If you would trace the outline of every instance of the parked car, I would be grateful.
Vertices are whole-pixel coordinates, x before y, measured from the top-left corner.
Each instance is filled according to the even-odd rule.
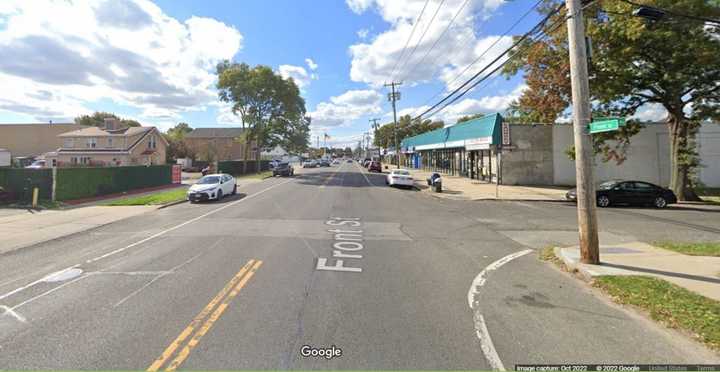
[[[363,160],[362,165],[366,168],[367,168],[372,160],[368,158],[367,158]]]
[[[31,164],[25,167],[25,168],[30,169],[41,169],[46,167],[46,161],[44,160],[36,160]]]
[[[623,204],[628,205],[651,205],[657,208],[663,208],[670,204],[677,203],[677,198],[673,191],[654,184],[642,181],[607,181],[598,186],[596,192],[597,206],[604,207]],[[577,201],[577,192],[575,188],[566,192],[566,200]]]
[[[390,186],[397,186],[414,187],[414,180],[409,171],[404,169],[395,169],[390,172],[386,177],[386,184]]]
[[[187,198],[191,203],[199,201],[214,200],[220,200],[227,195],[235,195],[237,192],[237,187],[235,178],[231,175],[219,173],[221,174],[211,174],[204,176],[188,189]]]
[[[382,169],[381,164],[379,161],[372,161],[368,166],[368,170],[371,172],[377,172],[382,173]]]
[[[330,161],[326,159],[321,159],[319,162],[319,166],[322,167],[330,167]]]
[[[281,162],[276,165],[273,169],[273,176],[293,176],[294,174],[294,169],[289,163],[285,162]]]
[[[340,160],[336,159],[332,161],[332,165],[338,165],[340,164]]]
[[[302,168],[314,168],[318,166],[317,163],[313,160],[305,160],[302,164]]]
[[[350,163],[354,162],[353,161],[352,159],[349,159],[345,162]]]

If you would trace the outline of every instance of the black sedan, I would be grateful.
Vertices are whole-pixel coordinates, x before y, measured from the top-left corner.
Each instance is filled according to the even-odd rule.
[[[670,204],[676,203],[677,199],[674,193],[670,190],[647,182],[639,181],[608,181],[599,185],[596,191],[597,206],[604,207],[623,204],[628,205],[651,205],[657,208],[663,208]],[[566,199],[573,201],[577,200],[576,189],[572,189],[566,193]]]

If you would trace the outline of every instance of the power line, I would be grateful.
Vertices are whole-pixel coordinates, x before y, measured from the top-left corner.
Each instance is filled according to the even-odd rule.
[[[429,2],[429,0],[426,0],[422,9],[414,24],[410,34],[407,40],[405,45],[402,50],[400,57],[396,61],[390,75],[392,80],[394,74],[399,62],[402,60],[411,39],[415,32],[416,28],[420,21]]]
[[[450,105],[454,103],[473,89],[478,85],[489,78],[510,61],[517,55],[521,53],[522,49],[517,49],[513,54],[482,78],[476,81],[461,93],[452,99],[434,112],[428,116],[436,115]],[[543,37],[547,36],[561,26],[566,17],[562,17],[549,26],[547,31],[541,32],[538,38],[525,45],[528,47],[536,42],[540,41]],[[563,7],[560,7],[553,12],[554,13],[558,11]],[[494,61],[486,67],[488,67],[495,63]],[[429,111],[427,111],[419,116],[420,117]],[[513,48],[511,47],[508,51]],[[468,80],[470,81],[475,78]]]
[[[663,8],[647,5],[640,4],[633,1],[627,0],[620,0],[628,4],[638,7],[650,9],[658,11],[674,16],[679,17],[705,22],[712,23],[720,25],[720,20],[681,13],[670,10]]]
[[[522,42],[533,34],[537,33],[547,22],[551,17],[561,10],[564,6],[562,4],[551,12],[532,28],[524,34],[511,46],[505,50],[492,61],[457,88],[437,103],[416,117],[419,118],[432,111],[449,99],[469,84],[512,50],[522,43]],[[503,62],[500,66],[504,66]],[[494,71],[498,71],[497,67]],[[447,106],[446,104],[443,108]]]
[[[435,11],[427,26],[421,35],[420,38],[415,45],[407,58],[402,66],[399,71],[401,71],[407,64],[407,62],[411,60],[416,50],[424,38],[426,34],[431,27],[433,22],[442,6],[446,0],[441,0],[441,1]],[[408,75],[405,74],[402,80]],[[393,75],[392,81],[395,80]]]
[[[456,19],[465,7],[468,4],[469,0],[465,0],[441,34],[423,56],[405,75],[406,77],[410,75],[425,59],[435,47],[440,40],[444,37],[447,32],[454,23]]]
[[[501,40],[506,36],[523,20],[545,0],[538,0],[533,7],[529,9],[509,28],[487,48],[474,60],[469,64],[458,74],[449,82],[445,84],[448,87],[459,78],[466,72],[474,65],[478,62]],[[432,96],[420,105],[421,107],[428,103],[441,94],[445,91],[445,88],[442,88]],[[430,80],[434,80],[438,73],[442,69],[441,65],[435,72]]]

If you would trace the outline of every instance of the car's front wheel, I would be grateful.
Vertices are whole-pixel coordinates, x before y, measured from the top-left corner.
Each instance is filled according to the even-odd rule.
[[[222,200],[223,196],[223,194],[222,190],[218,190],[216,197],[217,202],[218,201]]]
[[[237,185],[235,185],[234,184],[232,194],[230,195],[236,195],[237,193]]]
[[[663,208],[667,206],[667,201],[664,197],[660,196],[658,197],[656,197],[653,203],[653,205],[657,208]]]
[[[600,207],[608,207],[610,204],[611,203],[609,197],[605,196],[607,195],[602,195],[597,198],[597,205]]]

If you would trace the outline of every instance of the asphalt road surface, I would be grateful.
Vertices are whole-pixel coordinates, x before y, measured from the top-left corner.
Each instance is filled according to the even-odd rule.
[[[574,207],[561,203],[463,202],[436,199],[417,191],[386,188],[383,175],[368,174],[355,163],[343,163],[336,167],[302,170],[293,178],[273,178],[241,188],[238,195],[213,203],[179,205],[0,256],[0,369],[494,369],[512,369],[520,363],[717,363],[718,356],[686,339],[606,302],[574,278],[537,259],[536,248],[576,239]],[[605,239],[652,239],[656,233],[718,238],[712,218],[689,226],[685,217],[674,218],[674,210],[662,215],[646,210],[624,209],[600,212]]]

